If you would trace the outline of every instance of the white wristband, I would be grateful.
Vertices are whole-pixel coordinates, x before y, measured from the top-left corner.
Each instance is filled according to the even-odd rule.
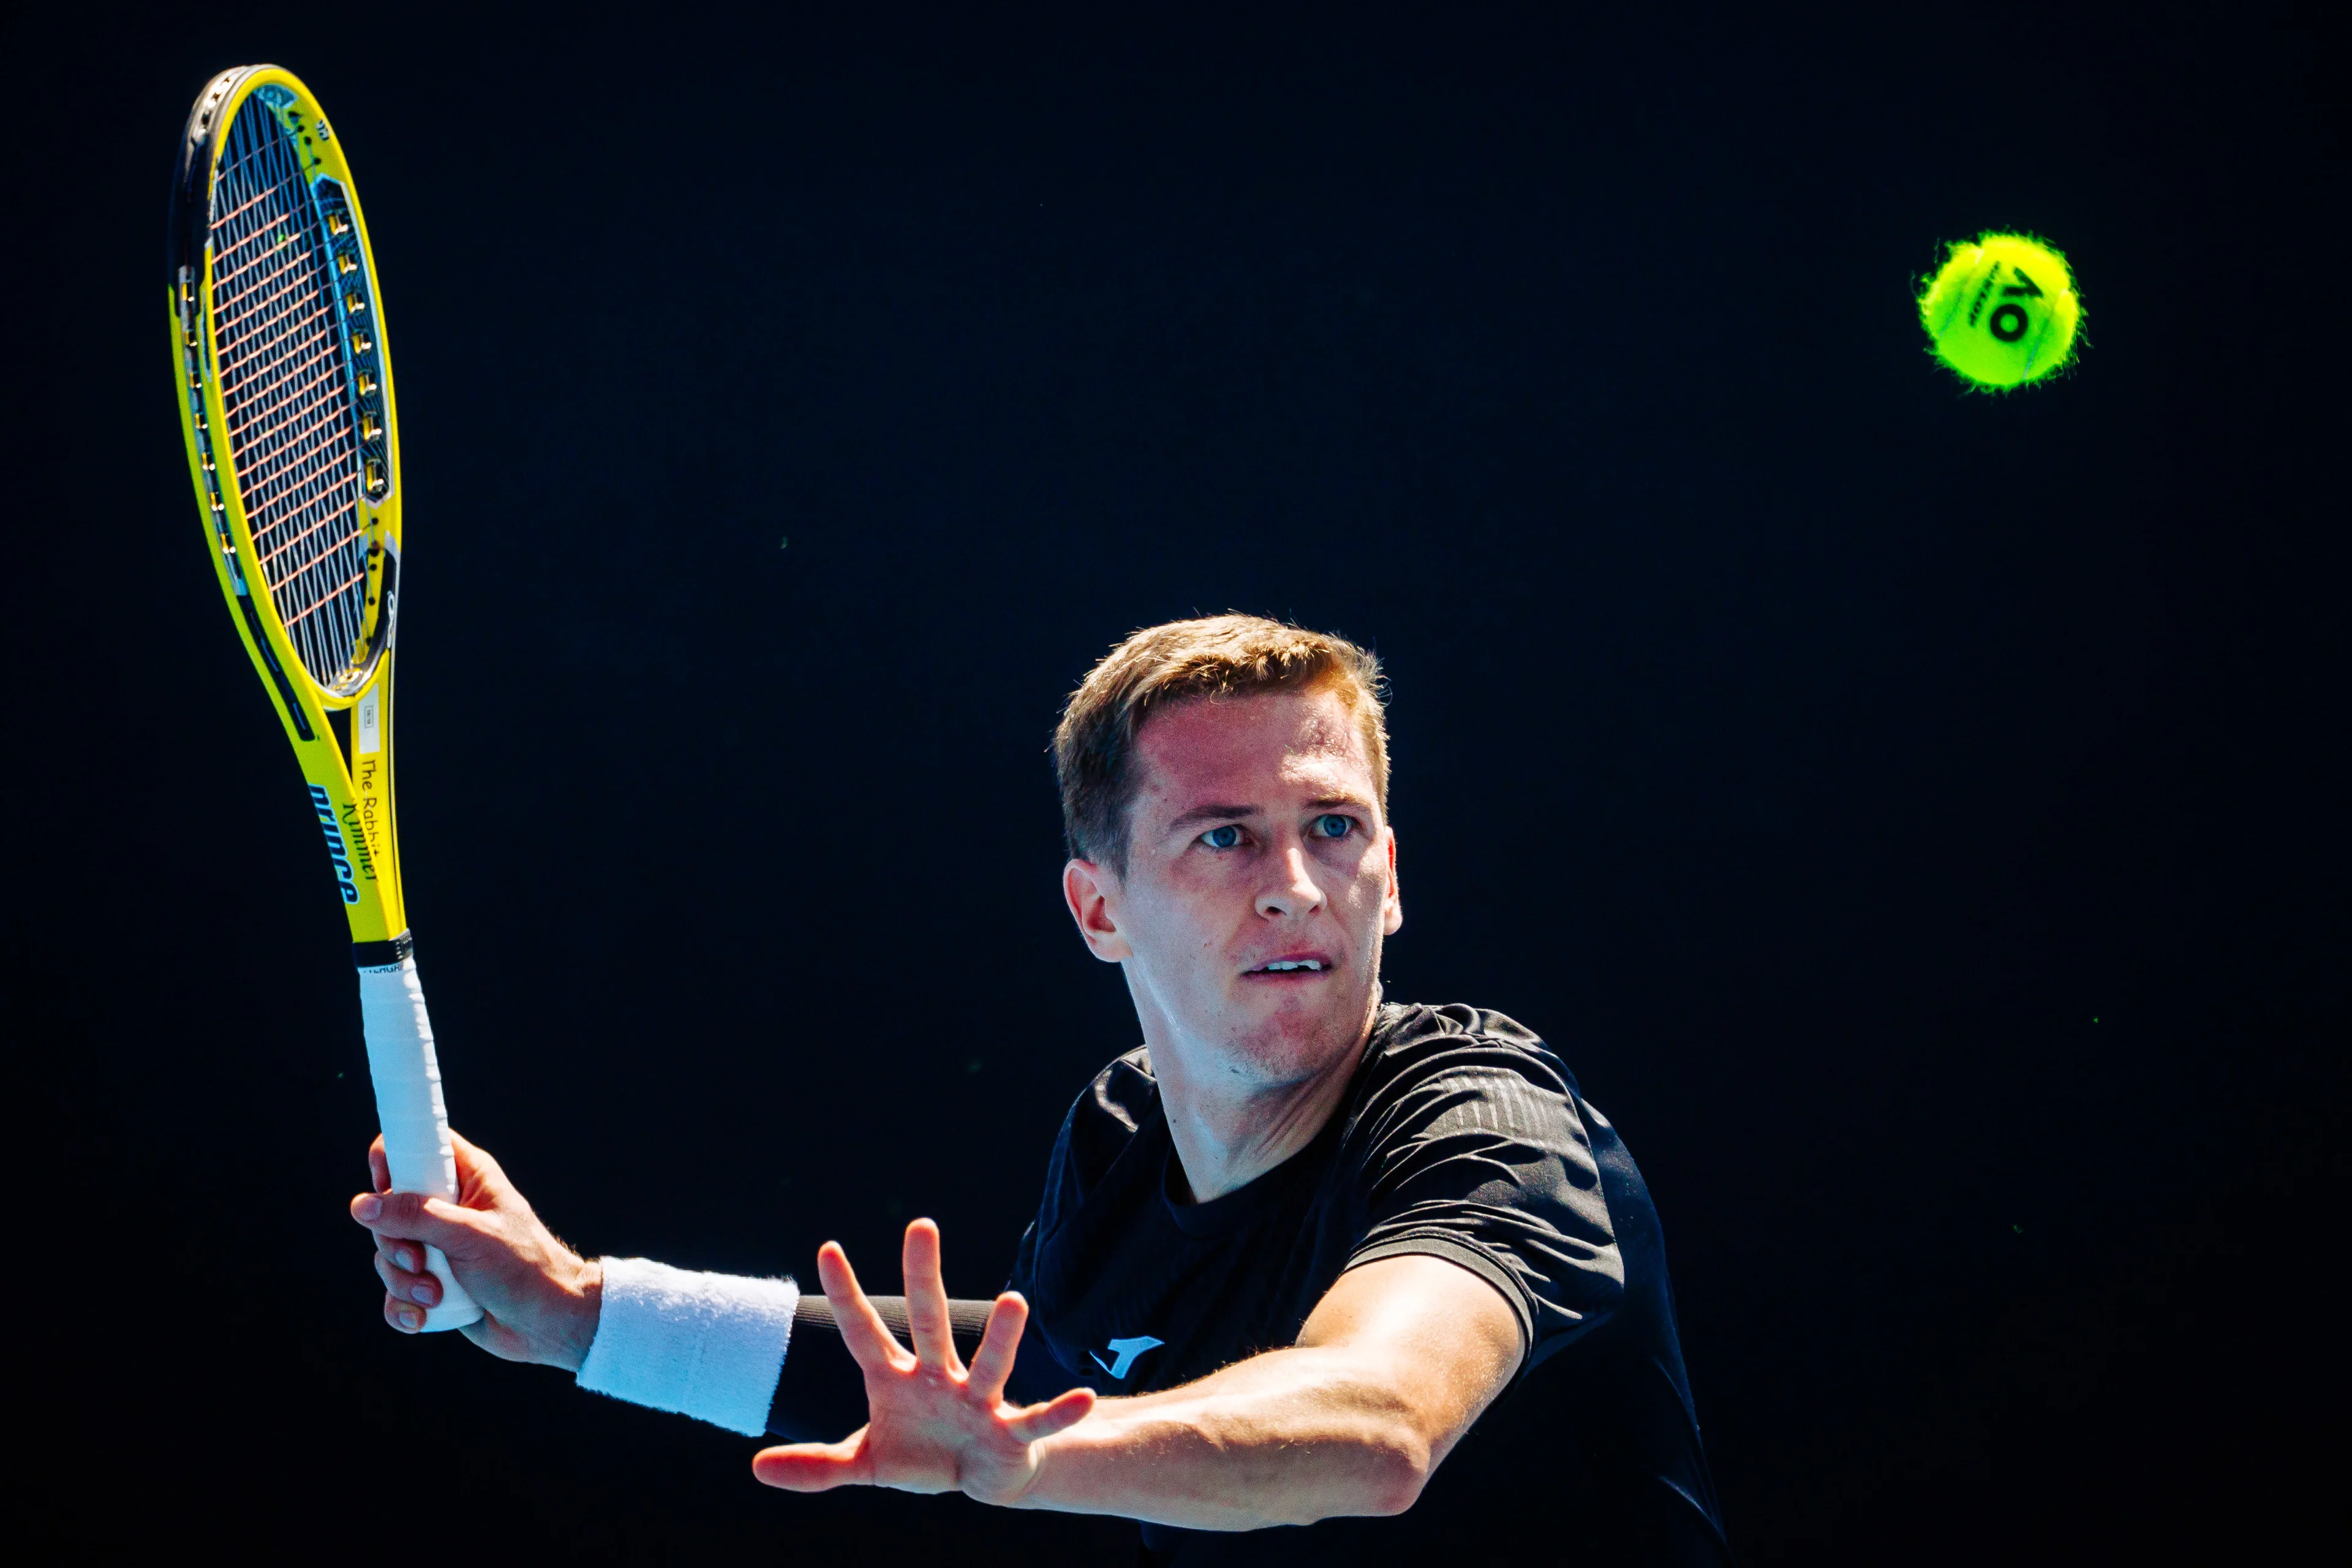
[[[799,1288],[793,1282],[680,1270],[646,1258],[603,1258],[604,1276],[598,1327],[576,1381],[583,1388],[657,1409],[688,1415],[750,1436],[762,1436],[790,1340]]]

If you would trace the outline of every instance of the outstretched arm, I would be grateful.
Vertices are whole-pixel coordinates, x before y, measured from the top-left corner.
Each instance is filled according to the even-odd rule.
[[[873,1316],[840,1249],[829,1245],[819,1259],[827,1292],[868,1386],[869,1425],[842,1443],[768,1448],[754,1459],[760,1479],[795,1491],[869,1483],[918,1491],[961,1490],[985,1502],[1117,1515],[1192,1528],[1243,1530],[1341,1515],[1399,1513],[1411,1505],[1435,1468],[1515,1373],[1522,1352],[1517,1315],[1483,1279],[1434,1257],[1384,1258],[1345,1274],[1315,1310],[1295,1346],[1255,1356],[1188,1385],[1156,1394],[1103,1401],[1076,1389],[1047,1404],[1017,1410],[1001,1397],[1026,1310],[1017,1296],[1001,1297],[981,1350],[966,1371],[947,1335],[936,1226],[920,1220],[908,1229],[905,1261],[913,1349],[900,1346]]]
[[[1173,1391],[1102,1402],[1090,1418],[1044,1446],[1038,1484],[1024,1500],[1030,1506],[1111,1513],[1201,1529],[1244,1530],[1348,1515],[1390,1515],[1410,1509],[1442,1460],[1515,1374],[1522,1354],[1518,1318],[1496,1289],[1465,1268],[1433,1256],[1382,1258],[1343,1274],[1312,1313],[1293,1347],[1260,1353]]]

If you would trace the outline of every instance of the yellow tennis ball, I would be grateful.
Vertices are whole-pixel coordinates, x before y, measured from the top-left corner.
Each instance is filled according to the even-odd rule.
[[[1975,241],[1952,244],[1948,258],[1917,300],[1920,316],[1939,360],[1976,386],[2005,391],[2045,377],[2070,363],[2083,311],[2067,263],[2060,252],[2027,236],[1987,233]]]

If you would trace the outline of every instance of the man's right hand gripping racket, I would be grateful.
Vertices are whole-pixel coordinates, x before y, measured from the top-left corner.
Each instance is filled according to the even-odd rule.
[[[233,621],[294,748],[332,864],[354,944],[369,1062],[394,1190],[457,1198],[456,1171],[431,1031],[403,910],[393,786],[394,647],[402,543],[397,439],[390,363],[368,235],[341,144],[311,93],[290,73],[267,64],[226,70],[199,95],[186,127],[171,198],[170,311],[181,416],[205,537]],[[425,1329],[460,1328],[482,1316],[435,1247],[427,1264],[445,1291]]]

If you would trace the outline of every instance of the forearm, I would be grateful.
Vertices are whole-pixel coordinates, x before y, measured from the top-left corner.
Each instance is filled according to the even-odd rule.
[[[1039,1445],[1040,1473],[1020,1506],[1122,1516],[1189,1528],[1237,1531],[1348,1515],[1393,1515],[1410,1507],[1442,1453],[1391,1377],[1351,1350],[1294,1348],[1261,1354],[1191,1384],[1159,1394],[1104,1401],[1079,1425]]]

